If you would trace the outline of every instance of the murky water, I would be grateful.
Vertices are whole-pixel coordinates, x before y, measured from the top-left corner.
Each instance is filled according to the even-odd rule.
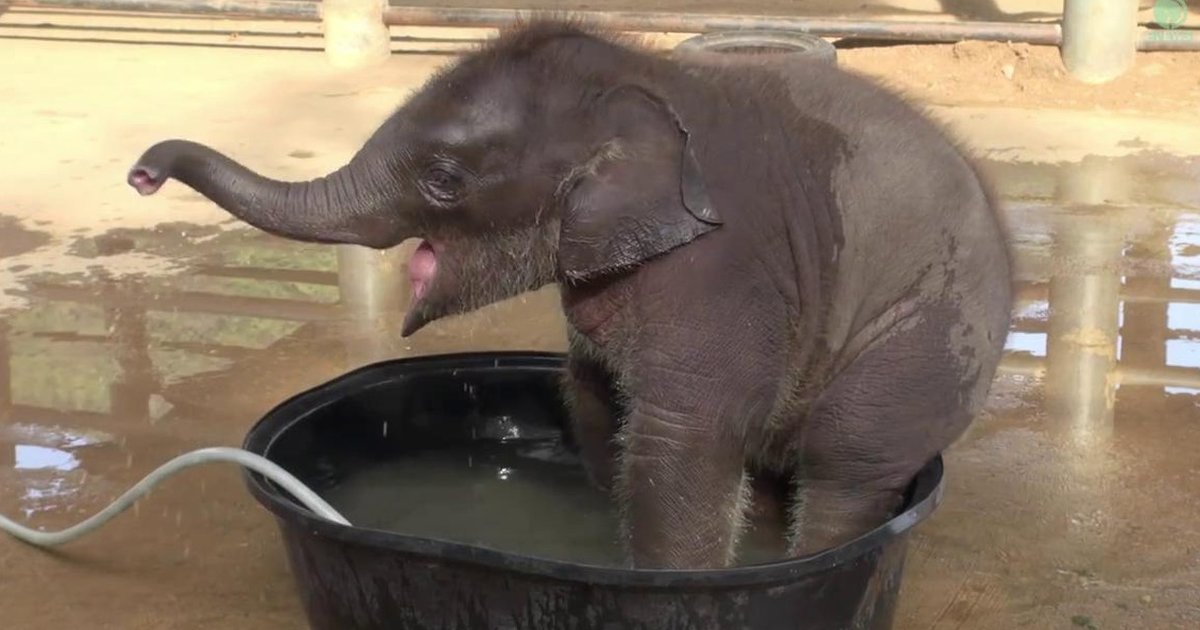
[[[1152,157],[1058,165],[989,164],[1000,181],[1016,257],[1020,304],[1007,354],[984,416],[947,455],[947,499],[937,514],[914,533],[896,628],[1135,628],[1152,630],[1200,628],[1200,296],[1200,161]],[[39,527],[62,528],[93,514],[152,469],[176,454],[203,446],[240,444],[249,426],[275,403],[361,364],[395,356],[488,349],[563,350],[562,322],[552,292],[536,293],[433,326],[410,340],[398,339],[398,319],[380,316],[403,302],[400,256],[286,243],[253,232],[197,230],[181,225],[120,233],[107,245],[82,239],[71,250],[93,269],[74,275],[44,275],[21,287],[30,306],[0,320],[0,511]],[[96,535],[53,554],[0,540],[0,574],[0,604],[11,628],[274,628],[302,626],[303,616],[272,518],[248,496],[237,470],[213,466],[180,475]],[[560,557],[609,560],[616,547],[603,502],[577,476],[541,474],[558,465],[502,451],[464,465],[454,453],[370,472],[334,496],[353,519],[431,536],[466,539]],[[170,256],[186,269],[177,275],[115,277],[105,271],[112,241],[123,251]],[[570,532],[553,538],[518,536],[530,517],[539,528]]]
[[[356,526],[469,544],[542,558],[603,566],[624,566],[616,516],[608,497],[589,484],[576,458],[556,440],[494,442],[457,449],[441,449],[404,457],[352,473],[335,488],[322,491],[323,497]],[[739,551],[739,565],[779,560],[779,527],[766,531],[772,524],[760,518]]]
[[[591,487],[575,462],[555,440],[538,443],[490,443],[486,446],[428,452],[379,465],[353,474],[337,488],[322,493],[330,503],[355,525],[444,540],[476,544],[504,551],[606,566],[620,561],[615,517],[605,496]]]

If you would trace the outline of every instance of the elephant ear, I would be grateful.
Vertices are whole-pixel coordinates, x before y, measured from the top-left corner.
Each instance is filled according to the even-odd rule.
[[[577,172],[564,201],[558,252],[559,271],[569,280],[582,281],[632,268],[652,258],[686,244],[720,226],[722,222],[711,201],[700,165],[694,154],[689,131],[670,104],[644,87],[624,86],[608,92],[601,101],[599,122],[608,140]]]

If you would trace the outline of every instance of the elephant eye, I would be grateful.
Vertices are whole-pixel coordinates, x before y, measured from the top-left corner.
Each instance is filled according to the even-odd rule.
[[[426,194],[435,201],[442,203],[451,203],[458,200],[462,193],[464,178],[458,170],[443,164],[437,164],[427,170],[422,179],[422,186]]]

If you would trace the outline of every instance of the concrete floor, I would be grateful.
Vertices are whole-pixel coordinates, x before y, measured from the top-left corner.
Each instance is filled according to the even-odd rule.
[[[86,518],[170,456],[202,446],[239,444],[249,425],[278,401],[360,364],[392,356],[474,349],[563,349],[561,322],[547,291],[432,326],[409,341],[396,338],[394,317],[406,299],[394,276],[400,256],[291,244],[245,229],[177,183],[150,199],[140,199],[123,185],[124,169],[150,142],[182,135],[221,147],[255,167],[283,178],[308,178],[335,166],[446,56],[398,55],[381,70],[335,74],[312,53],[0,40],[0,120],[0,310],[0,513],[54,530]],[[1200,137],[1192,108],[1154,115],[941,102],[929,109],[981,155],[1001,190],[1018,258],[1021,302],[1008,357],[985,412],[972,432],[947,454],[947,496],[941,510],[915,532],[896,629],[1195,629],[1200,621],[1200,276]],[[52,553],[0,539],[0,602],[5,628],[174,629],[304,627],[273,520],[247,494],[235,469],[215,467],[187,471],[93,536]],[[873,56],[844,56],[868,72]]]

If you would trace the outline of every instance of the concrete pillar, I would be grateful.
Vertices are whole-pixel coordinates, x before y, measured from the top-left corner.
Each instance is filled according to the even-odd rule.
[[[158,389],[158,380],[149,350],[151,341],[149,335],[146,309],[140,306],[122,306],[106,309],[107,324],[112,333],[114,355],[119,371],[109,385],[109,411],[112,416],[126,422],[150,420],[150,398]],[[123,288],[127,295],[141,297],[142,291],[137,283],[112,283],[106,289],[115,293]]]
[[[338,246],[338,268],[339,290],[342,303],[353,319],[372,320],[402,314],[408,302],[407,255],[409,248],[406,244],[387,250],[379,250],[354,246]]]
[[[338,246],[338,276],[341,302],[346,311],[351,329],[343,334],[346,345],[347,361],[354,366],[394,357],[400,324],[410,302],[407,261],[415,245],[409,242],[384,251],[355,246]]]
[[[1047,338],[1045,395],[1047,408],[1055,419],[1065,423],[1071,434],[1080,442],[1105,441],[1111,436],[1117,385],[1117,357],[1121,280],[1118,270],[1123,253],[1124,239],[1119,224],[1103,215],[1108,205],[1120,203],[1129,196],[1129,177],[1122,164],[1113,160],[1089,157],[1079,164],[1065,168],[1059,190],[1059,198],[1069,210],[1091,210],[1065,213],[1055,229],[1054,255],[1056,267],[1050,281],[1049,296],[1050,315]]]
[[[1138,0],[1064,0],[1061,55],[1068,74],[1085,83],[1096,84],[1108,82],[1122,75],[1133,66],[1136,55]]]
[[[401,315],[408,302],[405,262],[409,248],[402,246],[382,251],[351,245],[338,245],[337,250],[340,298],[355,332],[380,328],[381,318],[385,320]],[[382,19],[388,0],[321,0],[321,7],[326,57],[334,67],[350,70],[373,66],[387,60],[391,54],[390,31]],[[347,351],[350,363],[357,364],[383,358],[385,351],[375,340],[378,335],[367,335],[365,340],[347,339]]]
[[[1113,269],[1121,258],[1122,238],[1100,220],[1076,217],[1064,222],[1056,236],[1055,252],[1057,256],[1071,261],[1050,282],[1049,300],[1051,305],[1047,339],[1046,406],[1056,418],[1066,422],[1072,434],[1080,438],[1105,436],[1111,431],[1117,384],[1117,346],[1121,280]]]
[[[1162,297],[1158,300],[1128,301],[1124,302],[1124,319],[1121,330],[1122,340],[1121,368],[1123,373],[1134,370],[1157,370],[1166,366],[1166,347],[1168,336],[1168,314],[1171,277],[1167,274],[1125,278],[1126,294],[1131,293]],[[1174,231],[1172,225],[1164,225],[1149,234],[1146,238],[1135,244],[1131,254],[1144,259],[1159,261],[1171,259],[1171,239]],[[1145,386],[1143,392],[1135,399],[1138,406],[1162,404],[1165,400],[1165,386],[1161,383],[1152,383]]]
[[[383,23],[383,13],[387,5],[387,0],[321,0],[321,10],[324,29],[324,45],[327,58],[332,65],[339,68],[360,68],[379,63],[388,58],[391,52],[389,28]]]
[[[13,402],[11,382],[11,351],[9,341],[9,333],[10,327],[7,321],[0,319],[0,422],[6,421],[10,418]]]

